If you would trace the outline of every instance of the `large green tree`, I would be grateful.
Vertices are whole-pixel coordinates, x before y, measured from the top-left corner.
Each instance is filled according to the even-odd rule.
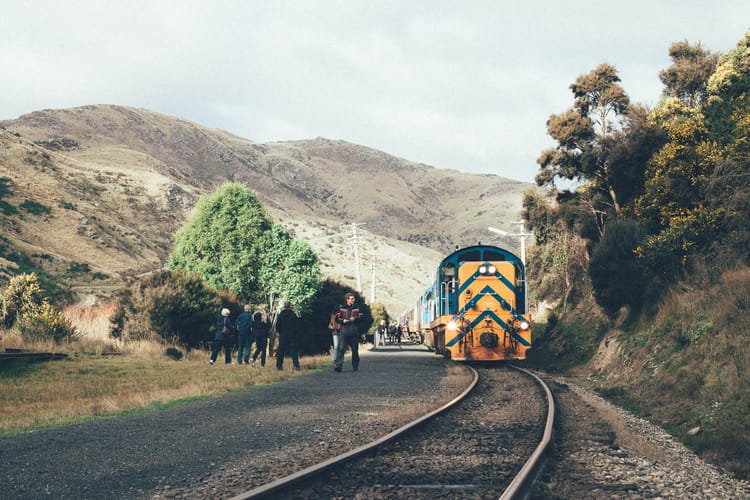
[[[293,302],[296,310],[300,313],[305,313],[309,311],[316,293],[320,285],[321,274],[318,263],[318,257],[306,242],[294,239],[279,224],[274,224],[270,230],[264,234],[262,241],[264,250],[259,271],[259,280],[262,291],[265,295],[265,301],[273,306],[275,302],[289,300]]]
[[[286,300],[293,302],[297,311],[304,312],[310,307],[312,299],[319,287],[320,273],[317,256],[306,242],[293,239],[283,227],[270,221],[254,194],[244,185],[237,183],[228,183],[221,186],[214,192],[200,199],[196,206],[195,214],[178,232],[175,238],[175,245],[169,261],[170,268],[181,268],[201,276],[213,289],[230,291],[246,301],[263,302],[270,304],[273,309],[279,301]]]
[[[174,247],[169,259],[169,268],[181,268],[201,276],[209,286],[218,290],[225,289],[243,298],[257,297],[259,287],[259,276],[262,265],[263,242],[264,234],[270,230],[272,225],[254,194],[246,186],[236,183],[226,183],[210,194],[199,199],[192,217],[176,234]]]

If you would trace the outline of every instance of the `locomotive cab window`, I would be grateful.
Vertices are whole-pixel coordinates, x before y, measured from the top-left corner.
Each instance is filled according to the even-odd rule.
[[[460,258],[461,262],[476,262],[482,260],[480,251],[475,250],[473,251],[468,251],[462,254],[461,254]]]
[[[491,250],[485,250],[484,255],[484,260],[489,261],[505,261],[506,259],[505,255],[499,252],[498,252]]]

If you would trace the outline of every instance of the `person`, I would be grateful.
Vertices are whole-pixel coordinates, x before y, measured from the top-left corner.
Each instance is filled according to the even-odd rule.
[[[238,334],[238,346],[237,363],[241,365],[244,359],[245,364],[249,364],[252,342],[251,332],[252,314],[252,305],[246,304],[242,313],[239,314],[236,320],[236,326]]]
[[[221,311],[221,316],[217,319],[216,330],[210,361],[211,366],[215,363],[219,352],[223,345],[225,353],[225,364],[231,364],[232,360],[231,355],[232,346],[231,339],[231,333],[234,328],[234,326],[230,318],[230,310],[224,307]]]
[[[336,320],[338,312],[338,309],[331,313],[328,327],[331,332],[332,336],[332,355],[334,363],[336,359],[336,353],[338,349],[339,343],[340,325]]]
[[[353,293],[349,292],[345,294],[345,305],[339,306],[336,320],[341,325],[339,342],[339,346],[334,363],[334,369],[337,373],[342,371],[344,354],[348,346],[352,352],[352,367],[354,371],[358,370],[360,360],[358,352],[359,336],[359,331],[357,323],[361,320],[362,316],[359,308],[355,307],[355,297]]]
[[[261,367],[264,367],[266,362],[266,348],[271,326],[270,316],[269,316],[264,304],[259,304],[257,311],[253,314],[252,321],[252,333],[256,346],[255,352],[253,353],[252,360],[252,365],[254,366],[259,355],[261,360]]]
[[[385,333],[387,329],[385,322],[385,320],[381,320],[379,326],[378,325],[377,336],[378,334],[380,344],[385,345]]]
[[[279,371],[283,369],[283,363],[285,355],[291,357],[295,371],[300,369],[298,356],[296,351],[295,338],[298,327],[298,319],[292,308],[291,302],[286,301],[281,312],[279,314],[276,321],[276,329],[279,335],[279,343],[276,352],[276,367]]]

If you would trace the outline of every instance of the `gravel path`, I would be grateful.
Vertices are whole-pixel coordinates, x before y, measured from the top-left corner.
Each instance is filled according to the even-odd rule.
[[[360,370],[352,373],[350,364],[345,365],[343,374],[329,369],[311,373],[277,384],[251,388],[229,395],[184,403],[165,410],[43,430],[0,440],[0,490],[4,499],[60,498],[227,498],[360,445],[387,433],[428,409],[436,408],[457,395],[468,382],[469,376],[464,367],[447,363],[420,346],[382,352],[363,352]]]

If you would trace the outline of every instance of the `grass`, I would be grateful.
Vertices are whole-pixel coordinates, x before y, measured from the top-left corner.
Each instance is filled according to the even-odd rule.
[[[80,332],[80,340],[69,344],[56,345],[51,342],[26,343],[15,330],[0,331],[0,350],[10,347],[42,352],[66,353],[67,359],[36,362],[23,359],[0,362],[0,436],[12,435],[44,427],[71,423],[157,408],[183,401],[241,390],[250,386],[273,383],[331,365],[330,355],[300,357],[301,372],[292,371],[291,360],[286,361],[284,370],[275,370],[275,358],[268,359],[265,368],[223,363],[223,351],[214,367],[208,364],[210,354],[204,350],[190,350],[178,361],[165,355],[168,346],[146,341],[124,343],[109,336],[109,319],[115,307],[113,303],[92,301],[77,304],[66,309],[63,314]]]
[[[281,371],[275,369],[274,360],[268,360],[265,368],[234,364],[226,366],[221,359],[214,367],[208,364],[209,352],[194,350],[178,361],[147,351],[118,355],[108,355],[74,352],[66,359],[55,361],[33,362],[20,359],[0,364],[0,436],[7,436],[47,426],[64,424],[156,408],[182,401],[240,390],[253,385],[269,384],[330,365],[330,356],[300,357],[301,372],[292,372],[290,363]]]

